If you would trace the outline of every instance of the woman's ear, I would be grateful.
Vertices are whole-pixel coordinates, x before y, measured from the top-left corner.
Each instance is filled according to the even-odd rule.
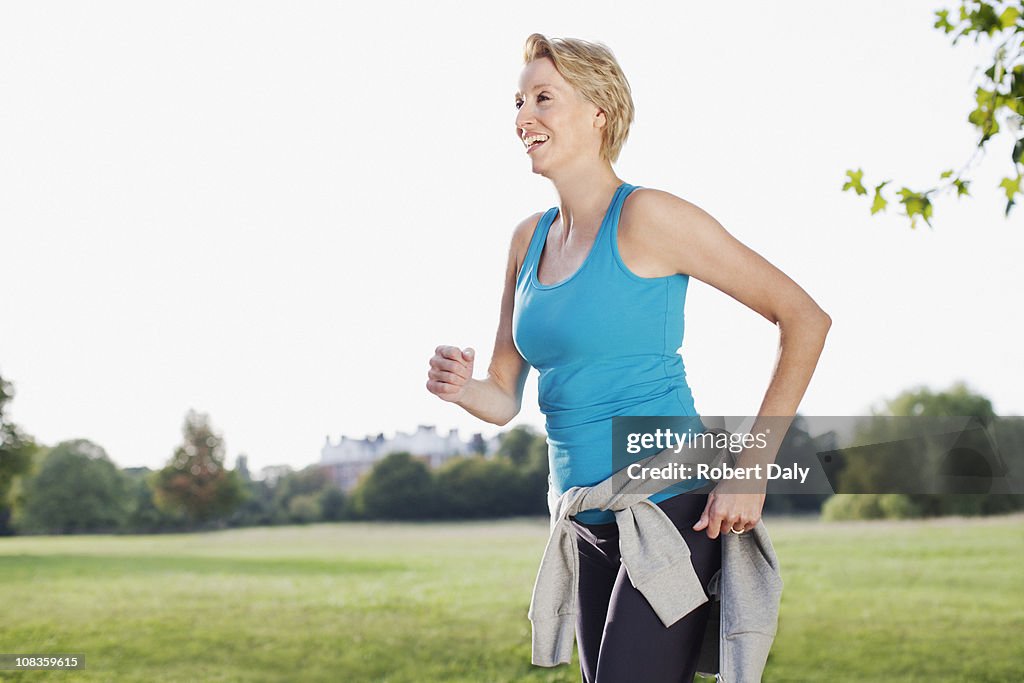
[[[605,127],[607,123],[607,119],[605,113],[602,109],[597,109],[594,116],[594,126],[597,128],[601,128]]]

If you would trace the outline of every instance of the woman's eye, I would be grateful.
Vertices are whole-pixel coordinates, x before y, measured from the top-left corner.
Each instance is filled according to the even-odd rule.
[[[540,94],[536,98],[538,102],[551,99],[550,97],[544,94]],[[515,102],[515,106],[517,110],[522,107],[524,103],[524,100],[518,98]]]

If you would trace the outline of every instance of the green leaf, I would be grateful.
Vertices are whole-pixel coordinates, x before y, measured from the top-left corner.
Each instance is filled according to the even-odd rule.
[[[952,169],[941,172],[940,179],[944,179],[951,176],[954,172]]]
[[[998,124],[995,118],[995,110],[998,106],[997,102],[998,96],[994,90],[990,91],[978,86],[975,94],[977,106],[968,116],[968,121],[981,130],[982,136],[979,145],[983,143],[998,131]]]
[[[995,117],[993,103],[994,98],[983,96],[979,87],[978,99],[979,101],[979,107],[970,113],[967,120],[981,130],[982,136],[979,141],[979,146],[996,134],[999,130],[999,125]],[[993,94],[986,92],[986,96]]]
[[[1005,29],[1013,25],[1021,15],[1020,11],[1016,7],[1007,7],[999,17],[1001,28]]]
[[[1021,163],[1021,158],[1024,153],[1024,138],[1019,138],[1016,142],[1013,149],[1012,155],[1012,159],[1015,164]]]
[[[976,30],[978,34],[985,33],[990,36],[998,30],[1001,30],[1000,20],[995,11],[993,6],[982,1],[977,10],[970,13],[969,17],[971,22],[971,26]]]
[[[999,122],[995,120],[995,116],[986,121],[987,125],[983,129],[984,133],[981,137],[981,142],[983,142],[999,132]]]
[[[934,28],[942,29],[947,34],[954,30],[954,26],[948,21],[949,10],[936,11],[936,15],[938,18],[934,26]]]
[[[881,191],[884,186],[891,181],[887,180],[874,187],[874,197],[871,209],[872,216],[876,213],[885,209],[888,203],[888,201],[882,196]]]
[[[932,215],[932,205],[926,193],[917,193],[905,187],[898,192],[901,196],[901,202],[905,208],[906,214],[911,220],[911,225],[912,229],[916,228],[916,217],[920,215],[931,228],[931,225],[929,220]]]
[[[968,188],[970,181],[964,181],[960,179],[955,179],[953,182],[957,189],[957,195],[958,199],[961,195],[969,195]]]
[[[1011,100],[1018,100],[1024,96],[1024,65],[1016,65],[1010,72],[1010,77],[1009,90],[1007,94]],[[1020,113],[1019,109],[1014,110]]]
[[[999,185],[1005,189],[1007,198],[1012,203],[1015,194],[1020,193],[1020,184],[1022,177],[1019,173],[1016,178],[1008,178],[1010,177],[1003,178]]]
[[[861,168],[856,171],[848,170],[845,172],[849,179],[842,187],[842,191],[853,189],[859,195],[865,195],[867,192],[862,183],[863,172]]]
[[[880,211],[884,210],[887,206],[888,202],[880,193],[876,192],[874,198],[871,208],[870,213],[873,215]]]

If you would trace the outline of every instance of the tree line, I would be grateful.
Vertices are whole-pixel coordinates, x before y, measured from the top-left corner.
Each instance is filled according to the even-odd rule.
[[[347,494],[337,487],[324,467],[317,464],[264,479],[251,478],[243,455],[233,470],[224,466],[224,442],[205,415],[189,410],[183,426],[183,439],[162,469],[116,467],[102,447],[86,439],[67,440],[50,447],[40,445],[3,416],[5,405],[14,396],[11,384],[0,378],[0,535],[16,533],[144,533],[179,532],[237,527],[356,520],[428,520],[487,518],[527,515],[547,516],[548,459],[545,435],[522,425],[500,435],[498,452],[490,456],[478,454],[452,457],[436,469],[406,451],[387,454]],[[1024,495],[862,493],[858,494],[770,494],[765,501],[764,512],[805,513],[835,519],[918,517],[951,514],[994,514],[1024,509]],[[990,424],[996,416],[989,401],[960,384],[936,394],[925,388],[910,390],[885,403],[881,415],[973,415]],[[1000,422],[999,444],[1017,478],[1024,472],[1024,422]],[[798,415],[782,448],[807,458],[828,448],[827,435],[810,436]],[[858,461],[840,473],[844,483],[854,482],[868,491],[886,475],[869,461]]]
[[[317,464],[263,479],[251,478],[244,455],[232,470],[225,466],[224,438],[214,430],[207,415],[189,411],[183,425],[183,438],[164,467],[155,470],[145,467],[118,468],[101,446],[87,439],[69,439],[49,447],[38,443],[5,416],[5,408],[14,396],[12,384],[0,377],[0,534],[136,533],[182,532],[233,527],[376,519],[444,519],[546,514],[547,454],[545,438],[526,427],[517,427],[501,435],[497,454],[487,457],[481,454],[452,457],[435,470],[406,451],[388,454],[347,494],[335,485],[325,467]]]

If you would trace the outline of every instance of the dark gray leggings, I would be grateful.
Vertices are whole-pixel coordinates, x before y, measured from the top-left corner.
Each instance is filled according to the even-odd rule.
[[[665,627],[642,594],[633,586],[619,558],[617,524],[585,524],[570,517],[576,531],[580,558],[578,608],[576,631],[583,683],[692,683],[696,670],[699,652],[709,616],[710,602],[703,604],[669,627]],[[709,487],[696,492],[679,494],[657,504],[672,520],[689,547],[694,568],[706,592],[710,580],[721,565],[720,538],[710,540],[705,530],[697,532],[691,528],[698,520],[707,502]]]

